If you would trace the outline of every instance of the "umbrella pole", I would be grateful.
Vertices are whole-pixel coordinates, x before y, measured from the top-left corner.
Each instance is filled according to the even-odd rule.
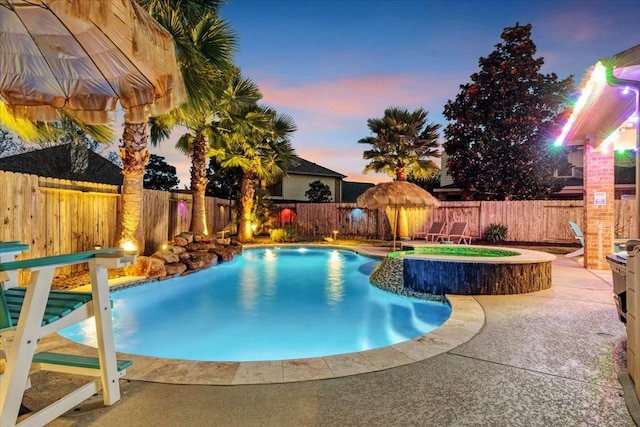
[[[398,218],[398,211],[397,207],[395,208],[394,209],[394,217],[393,236],[393,249],[391,250],[395,251],[396,247],[397,226]]]

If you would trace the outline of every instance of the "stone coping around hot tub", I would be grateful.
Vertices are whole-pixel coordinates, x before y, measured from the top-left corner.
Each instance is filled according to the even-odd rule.
[[[399,251],[399,258],[430,259],[453,262],[476,263],[511,264],[523,264],[530,263],[551,262],[555,260],[556,256],[548,253],[518,248],[519,249],[509,249],[506,251],[518,253],[517,255],[503,256],[464,256],[432,254],[424,254],[410,253],[413,251]],[[504,251],[506,250],[500,247],[469,245],[457,245],[454,247],[463,247]],[[436,248],[440,248],[443,246],[436,244],[414,244],[413,248],[431,247]],[[447,244],[447,248],[452,247]]]
[[[471,296],[447,295],[452,311],[449,319],[442,325],[429,333],[410,340],[385,347],[352,353],[323,357],[273,361],[241,362],[217,362],[168,359],[122,353],[118,353],[118,358],[134,361],[132,365],[123,379],[173,384],[228,385],[269,384],[295,382],[336,378],[384,370],[417,362],[449,351],[467,342],[481,330],[485,321],[485,314],[480,304]],[[95,348],[73,342],[57,334],[52,334],[42,339],[38,345],[38,351],[60,351],[82,355],[95,355]],[[167,337],[167,345],[171,345],[170,337]]]

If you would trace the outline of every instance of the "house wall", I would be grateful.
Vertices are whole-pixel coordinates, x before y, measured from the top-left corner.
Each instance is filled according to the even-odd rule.
[[[320,181],[331,189],[331,198],[333,202],[341,202],[341,193],[340,180],[336,178],[308,175],[287,175],[283,180],[283,194],[282,198],[286,200],[291,200],[308,201],[308,197],[304,194],[309,190],[309,184],[315,181]]]
[[[446,166],[447,160],[448,162],[448,157],[446,153],[443,152],[442,155],[441,159],[440,180],[441,184],[440,184],[442,187],[454,184],[454,180],[448,172],[448,168]]]
[[[584,211],[584,219],[585,225],[583,229],[585,246],[584,267],[591,269],[609,269],[605,256],[613,252],[613,243],[615,228],[614,189],[614,156],[612,151],[604,152],[589,147],[584,153],[584,186],[585,190]]]

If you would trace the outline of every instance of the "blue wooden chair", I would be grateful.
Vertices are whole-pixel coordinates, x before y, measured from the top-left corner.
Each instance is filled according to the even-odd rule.
[[[6,355],[6,364],[4,372],[0,374],[0,426],[16,426],[25,388],[29,381],[30,372],[44,370],[95,377],[93,380],[44,408],[21,419],[19,425],[42,426],[63,414],[102,389],[104,405],[111,405],[120,399],[119,380],[131,362],[116,360],[108,284],[107,269],[120,267],[135,262],[135,256],[126,254],[118,248],[111,248],[70,254],[0,263],[0,272],[16,272],[22,269],[31,272],[28,287],[0,286],[0,335]],[[95,318],[98,344],[97,357],[80,356],[69,354],[45,352],[36,354],[38,339],[70,325],[91,317]],[[91,277],[91,292],[75,292],[50,290],[56,267],[87,263]],[[14,242],[12,247],[9,243],[3,248],[5,253],[23,248],[19,242]],[[5,275],[5,284],[9,276]]]
[[[575,238],[580,242],[581,247],[575,251],[572,252],[565,255],[565,257],[571,257],[582,256],[584,253],[584,235],[580,227],[577,223],[569,221],[569,225],[574,234]],[[614,239],[614,252],[618,252],[622,250],[625,242],[630,239],[624,238],[620,238],[618,239]]]

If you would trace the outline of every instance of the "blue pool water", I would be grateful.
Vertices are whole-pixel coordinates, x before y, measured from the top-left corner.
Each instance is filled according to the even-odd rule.
[[[243,361],[276,360],[325,356],[360,351],[387,346],[425,334],[441,325],[450,316],[451,308],[446,304],[404,297],[383,291],[369,284],[368,276],[378,262],[350,251],[321,248],[264,248],[246,250],[232,261],[189,275],[122,290],[112,293],[116,349],[121,352],[167,358],[209,361]],[[95,329],[91,320],[62,330],[61,335],[78,342],[95,346]]]

